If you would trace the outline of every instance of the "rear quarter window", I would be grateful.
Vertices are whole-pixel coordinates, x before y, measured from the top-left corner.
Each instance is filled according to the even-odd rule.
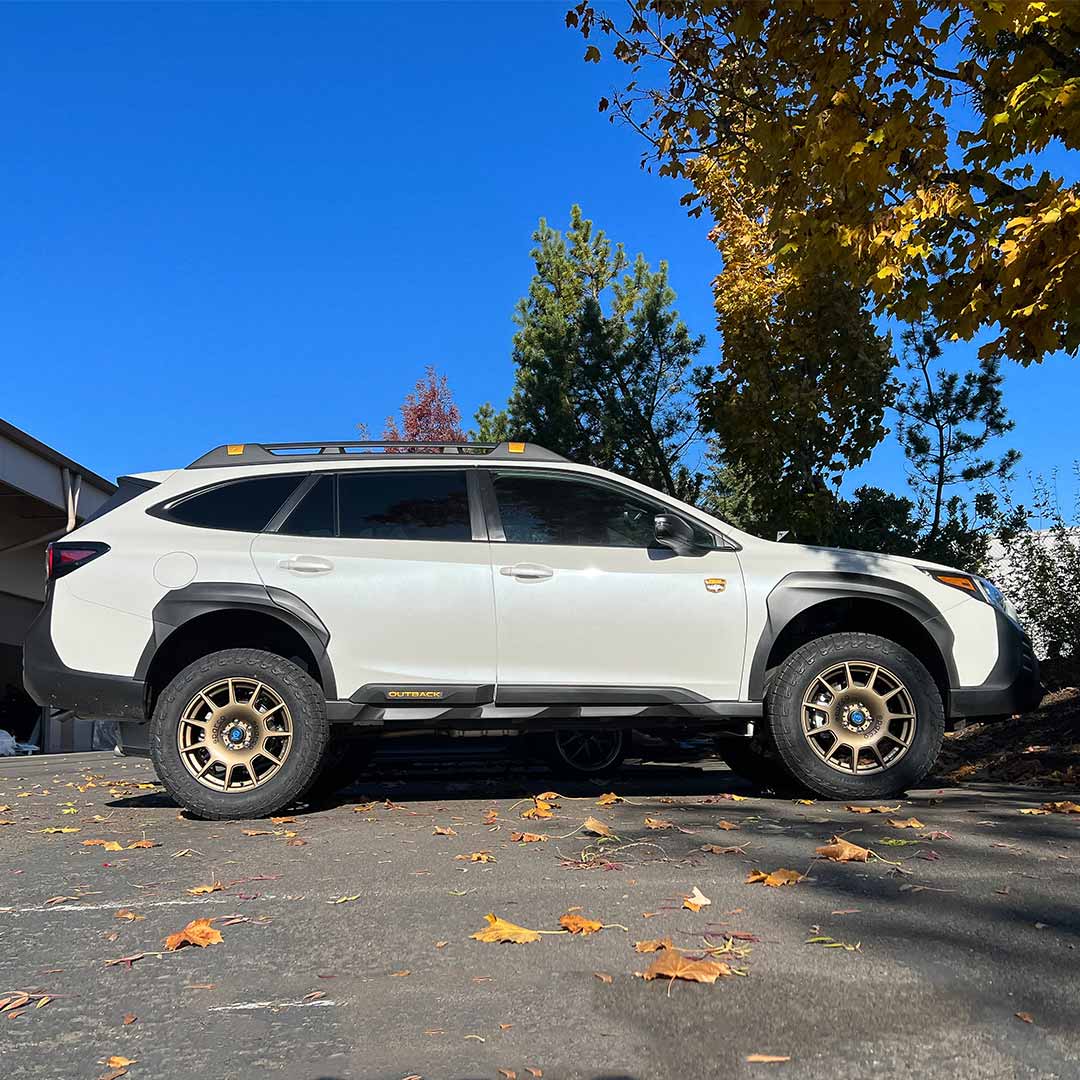
[[[157,515],[181,524],[205,528],[244,532],[259,532],[264,529],[285,501],[303,480],[303,475],[265,476],[233,481],[181,498],[157,510]]]

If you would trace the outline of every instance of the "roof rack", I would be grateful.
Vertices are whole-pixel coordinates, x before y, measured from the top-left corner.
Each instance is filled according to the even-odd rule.
[[[332,457],[394,456],[400,454],[409,456],[442,457],[454,455],[491,459],[568,460],[560,455],[534,444],[514,441],[496,443],[473,443],[410,441],[362,441],[314,441],[279,443],[248,443],[226,444],[214,448],[188,465],[189,469],[245,465],[319,461]]]

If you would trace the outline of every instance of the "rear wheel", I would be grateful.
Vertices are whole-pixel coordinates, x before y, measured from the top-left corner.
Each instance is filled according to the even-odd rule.
[[[940,691],[926,667],[913,654],[896,643],[876,635],[852,632],[828,635],[800,647],[785,661],[767,693],[766,708],[770,737],[785,766],[798,781],[825,798],[880,798],[895,795],[919,783],[934,767],[944,735],[944,711]]]
[[[328,738],[324,696],[315,681],[296,664],[272,653],[253,649],[231,649],[208,654],[183,669],[168,685],[158,699],[150,726],[150,755],[162,784],[173,798],[194,815],[206,819],[249,818],[271,814],[293,801],[309,786],[322,761]]]
[[[597,729],[560,730],[547,737],[545,756],[552,767],[558,772],[582,777],[607,775],[619,768],[625,756],[628,746],[627,733],[620,729]]]

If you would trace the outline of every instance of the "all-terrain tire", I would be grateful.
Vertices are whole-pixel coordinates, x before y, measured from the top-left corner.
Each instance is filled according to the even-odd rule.
[[[150,755],[158,776],[169,795],[194,816],[208,820],[257,818],[272,814],[290,804],[308,788],[319,771],[329,736],[325,698],[319,685],[298,665],[273,653],[257,649],[239,648],[213,652],[189,664],[171,681],[158,698],[150,724]],[[287,756],[275,774],[257,787],[235,791],[214,791],[195,778],[183,764],[176,736],[183,711],[200,690],[220,679],[257,679],[271,688],[286,703],[292,718],[292,742]]]
[[[909,650],[882,636],[860,632],[846,632],[827,635],[803,645],[787,658],[769,687],[765,701],[769,740],[794,778],[820,797],[840,799],[888,798],[915,786],[933,769],[942,745],[945,725],[944,707],[938,686],[926,667]],[[904,685],[914,706],[915,728],[908,750],[891,766],[872,773],[841,772],[825,763],[810,745],[803,728],[803,699],[816,678],[843,663],[878,665],[895,675]]]

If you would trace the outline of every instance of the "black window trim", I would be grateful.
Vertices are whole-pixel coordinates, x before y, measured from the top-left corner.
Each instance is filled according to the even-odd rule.
[[[511,543],[506,538],[501,519],[494,482],[495,474],[512,475],[521,474],[546,478],[575,479],[610,489],[621,495],[637,498],[658,507],[657,513],[671,513],[684,518],[688,516],[675,508],[666,505],[652,496],[606,478],[564,469],[522,468],[502,468],[488,467],[479,469],[484,508],[488,519],[488,530],[491,541]],[[739,546],[721,533],[699,521],[695,516],[688,519],[693,526],[709,536],[713,544],[712,550],[738,550]],[[663,545],[651,546],[647,548],[629,548],[624,545],[592,544],[555,545],[514,541],[517,545],[533,547],[571,546],[585,548],[600,548],[608,550],[656,550]]]

